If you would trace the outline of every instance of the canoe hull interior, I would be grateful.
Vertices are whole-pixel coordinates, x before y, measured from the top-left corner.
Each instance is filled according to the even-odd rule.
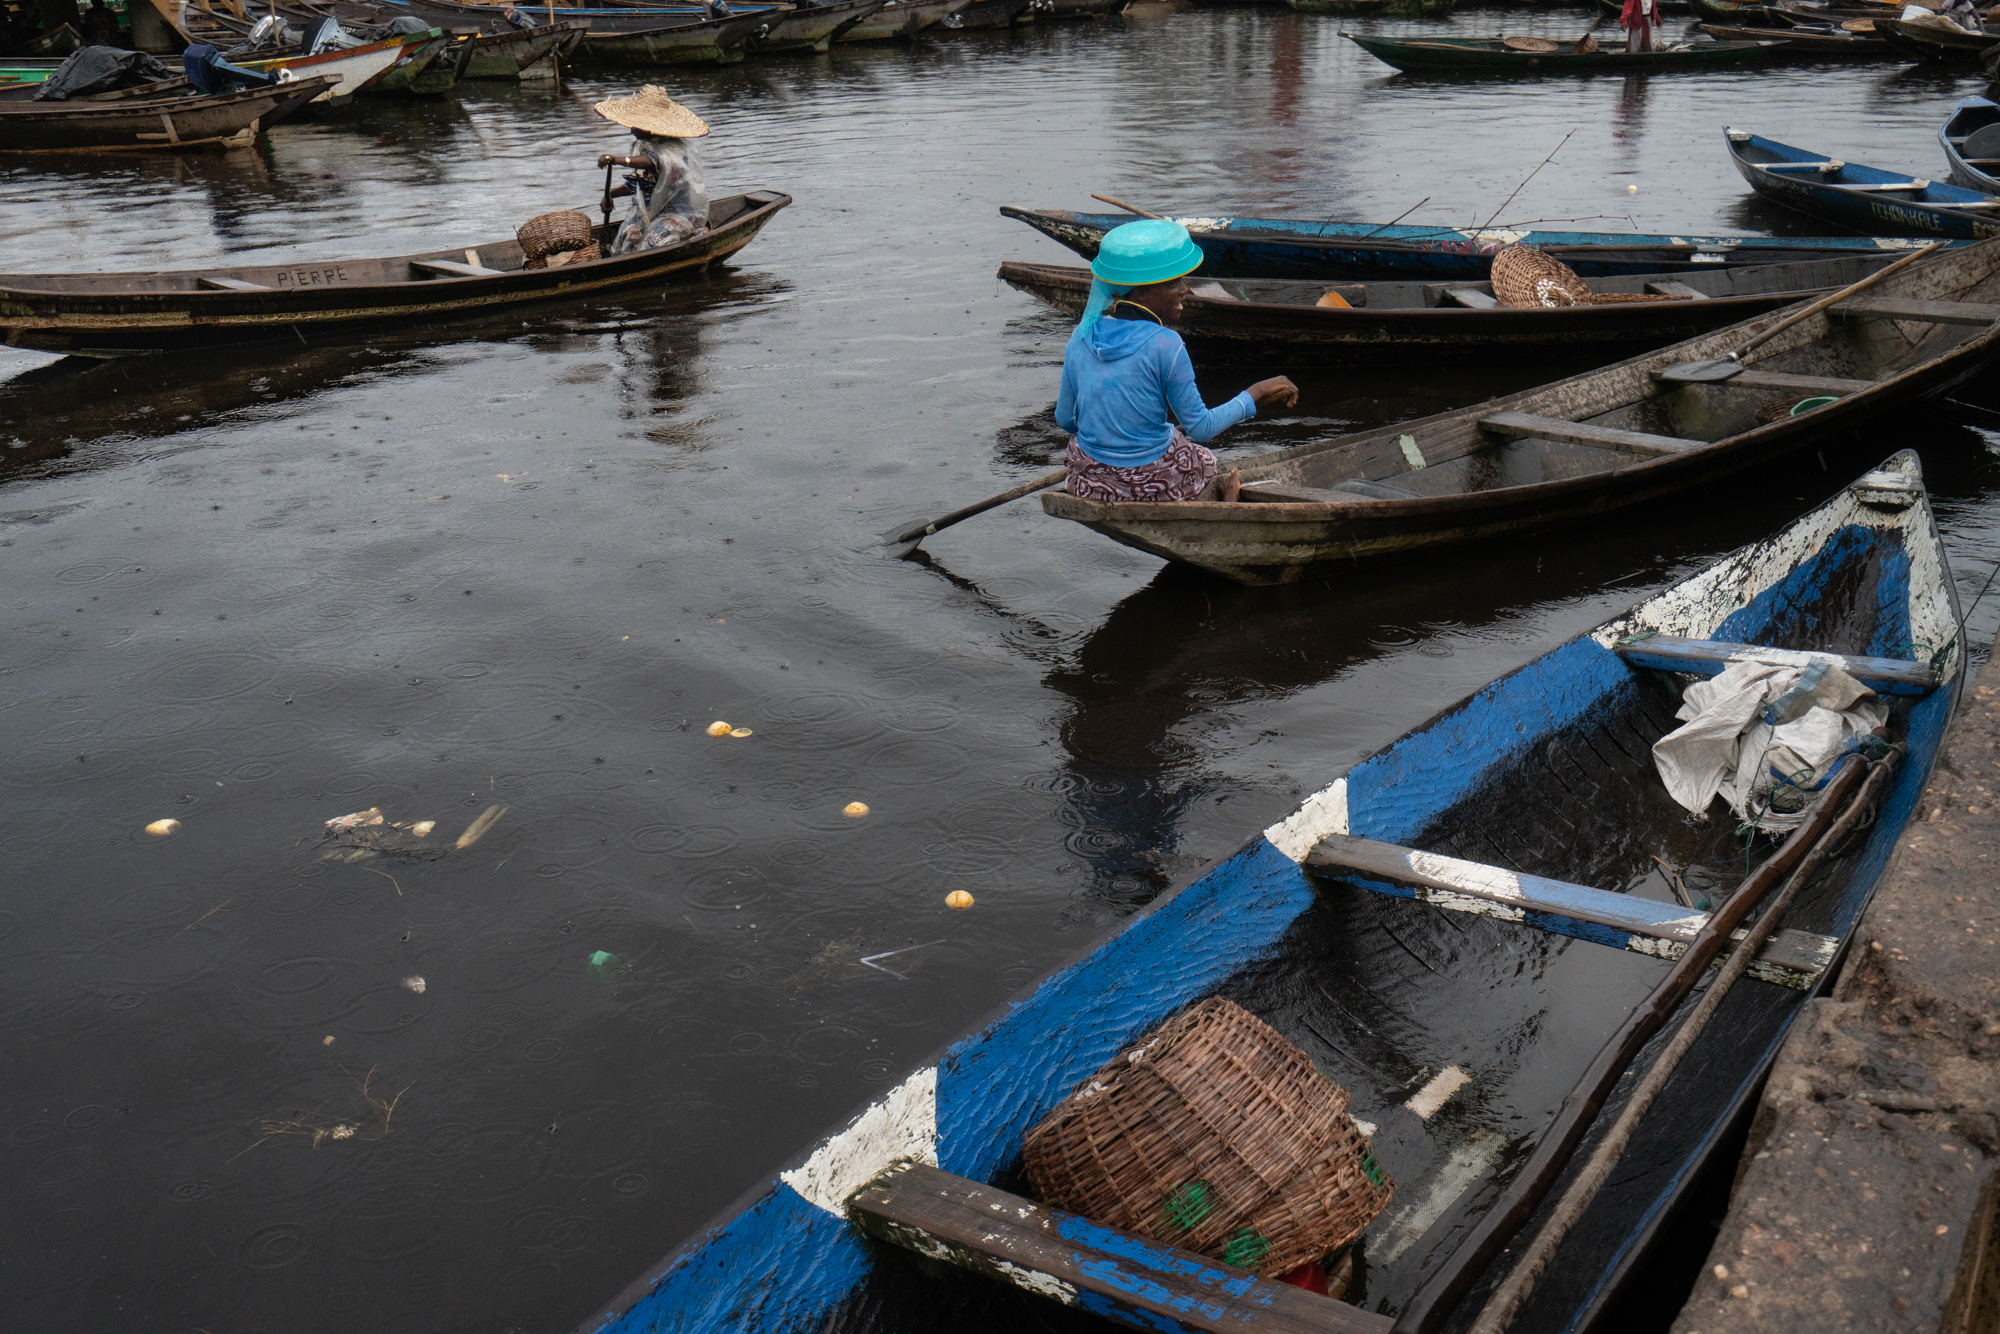
[[[523,269],[520,249],[512,239],[409,257],[217,268],[173,273],[62,275],[0,275],[0,327],[7,345],[64,354],[121,355],[275,338],[307,340],[314,332],[411,319],[438,320],[536,301],[578,298],[651,283],[724,261],[752,240],[791,199],[777,192],[757,191],[711,201],[711,229],[677,245],[540,270]],[[423,276],[412,260],[441,260],[463,265],[469,254],[499,271],[490,276]],[[255,284],[267,290],[200,290],[201,279],[218,277]]]
[[[1358,879],[1313,881],[1298,863],[1324,836],[1345,832],[1666,903],[1674,896],[1655,856],[1720,893],[1742,876],[1746,849],[1725,812],[1696,825],[1662,791],[1647,750],[1674,721],[1675,680],[1626,665],[1612,646],[1643,630],[1786,647],[1929,658],[1946,684],[1895,706],[1909,749],[1871,826],[1815,874],[1786,923],[1824,935],[1830,952],[1847,938],[1922,789],[1963,673],[1955,604],[1927,501],[1881,508],[1849,490],[1796,524],[1507,675],[1366,759],[1195,881],[1161,896],[1103,941],[788,1165],[580,1328],[599,1334],[675,1329],[1018,1329],[1020,1321],[981,1309],[979,1279],[947,1275],[864,1241],[842,1215],[846,1197],[897,1158],[913,1158],[973,1180],[1011,1186],[1023,1133],[1111,1055],[1184,1005],[1218,993],[1244,1004],[1304,1049],[1351,1093],[1398,1195],[1363,1241],[1361,1305],[1394,1314],[1501,1189],[1600,1042],[1667,966],[1604,930],[1556,914],[1454,904]],[[1580,1330],[1614,1290],[1693,1173],[1742,1111],[1808,992],[1746,980],[1644,1121],[1621,1170],[1555,1257],[1521,1327]],[[1454,1066],[1470,1080],[1434,1113],[1411,1108],[1412,1094]],[[1040,1275],[1022,1274],[1017,1283],[1062,1298]],[[1914,455],[1887,464],[1915,477]]]
[[[1100,503],[1060,493],[1043,493],[1045,512],[1082,523],[1121,543],[1250,584],[1290,583],[1322,570],[1405,557],[1592,520],[1769,462],[1836,431],[1979,374],[2000,356],[2000,325],[1936,325],[1820,314],[1774,336],[1754,358],[1759,371],[1846,380],[1851,391],[1809,413],[1760,423],[1755,412],[1776,397],[1800,398],[1742,383],[1668,385],[1653,380],[1652,372],[1729,354],[1756,326],[1733,326],[1585,374],[1461,410],[1244,459],[1232,459],[1246,482],[1328,489],[1353,479],[1395,486],[1408,497],[1319,503]],[[1887,278],[1874,291],[1923,300],[2000,303],[2000,245],[1988,244],[1938,257]],[[1611,448],[1531,438],[1501,441],[1479,424],[1495,413],[1514,413],[1654,437],[1688,448],[1650,458]]]

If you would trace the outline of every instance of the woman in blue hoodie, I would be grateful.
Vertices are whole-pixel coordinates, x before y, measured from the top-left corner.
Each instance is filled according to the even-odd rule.
[[[1202,401],[1183,339],[1167,327],[1179,319],[1189,289],[1185,278],[1203,258],[1183,226],[1165,219],[1130,223],[1106,233],[1092,267],[1093,281],[1089,303],[1067,346],[1056,413],[1057,425],[1073,436],[1066,453],[1068,493],[1098,502],[1195,500],[1217,473],[1216,456],[1201,445],[1273,402],[1290,408],[1297,402],[1297,387],[1285,376],[1264,380],[1212,410]],[[1219,486],[1220,500],[1235,501],[1241,480],[1233,469]]]

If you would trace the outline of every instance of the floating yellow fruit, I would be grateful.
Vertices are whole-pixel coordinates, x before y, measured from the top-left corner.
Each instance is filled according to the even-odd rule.
[[[975,900],[974,896],[967,891],[956,890],[948,894],[945,901],[948,907],[954,910],[966,910],[974,906]]]
[[[753,735],[753,729],[746,727],[738,727],[729,730],[729,735],[736,738],[741,738]]]
[[[858,818],[866,816],[869,812],[869,807],[864,803],[855,801],[847,804],[843,809],[843,814],[852,818]]]
[[[145,826],[145,832],[150,835],[161,837],[169,836],[178,832],[181,827],[180,821],[170,818],[165,818],[154,821]]]
[[[720,737],[729,735],[732,730],[731,725],[726,722],[718,720],[710,724],[706,730],[711,737]]]
[[[1637,193],[1639,188],[1635,185],[1628,185],[1627,189],[1629,193]]]

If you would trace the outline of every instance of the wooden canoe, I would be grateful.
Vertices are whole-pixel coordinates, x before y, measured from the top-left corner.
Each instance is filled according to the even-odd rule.
[[[679,244],[538,270],[525,269],[521,250],[512,237],[410,256],[272,264],[223,263],[207,269],[172,272],[73,274],[0,274],[0,326],[6,345],[66,354],[119,355],[276,338],[307,338],[345,328],[415,318],[434,321],[531,302],[589,296],[660,281],[678,273],[705,269],[740,251],[791,199],[780,192],[754,191],[710,201],[710,230]],[[616,223],[598,230],[600,242],[608,243]]]
[[[1033,0],[975,0],[970,4],[942,20],[934,31],[939,32],[998,29],[1032,22],[1034,17]]]
[[[1553,52],[1525,52],[1508,49],[1499,38],[1444,38],[1405,39],[1341,34],[1379,60],[1407,73],[1586,74],[1601,72],[1702,70],[1756,63],[1770,58],[1774,44],[1762,42],[1703,42],[1683,46],[1665,45],[1648,52],[1628,52],[1623,42],[1605,42],[1595,54],[1575,54],[1566,47]]]
[[[179,97],[193,95],[192,86],[184,75],[135,85],[125,88],[70,97],[61,102],[49,102],[41,105],[95,104]],[[0,87],[0,103],[35,102],[40,89],[39,83]]]
[[[1485,229],[1197,215],[1177,217],[1204,253],[1202,277],[1318,280],[1407,279],[1484,281],[1494,252],[1513,243],[1549,251],[1585,278],[1702,271],[1725,265],[1758,265],[1909,250],[1924,243],[1900,237],[1854,236],[1784,238],[1575,232],[1501,227]],[[1133,220],[1131,216],[1002,206],[1001,214],[1024,223],[1088,259],[1094,259],[1104,232]]]
[[[1753,317],[1856,281],[1891,261],[1882,256],[1587,281],[1593,292],[1657,298],[1553,308],[1508,308],[1497,305],[1490,283],[1326,283],[1191,278],[1194,288],[1176,325],[1197,364],[1307,367],[1425,362],[1452,358],[1582,350],[1618,354],[1655,347]],[[1006,262],[997,277],[1071,315],[1082,313],[1092,278],[1086,268]],[[1349,303],[1344,309],[1314,304],[1330,290]]]
[[[824,2],[796,5],[773,22],[765,32],[750,39],[748,49],[754,53],[824,53],[844,31],[859,24],[882,7],[886,0],[824,0]]]
[[[1245,492],[1238,503],[1105,504],[1060,493],[1043,494],[1047,513],[1086,525],[1116,541],[1249,584],[1288,583],[1317,571],[1396,559],[1593,520],[1765,463],[1864,419],[1980,375],[2000,354],[2000,241],[1933,256],[1777,336],[1757,350],[1751,369],[1721,384],[1682,384],[1656,376],[1682,364],[1725,356],[1784,312],[1735,325],[1576,377],[1429,417],[1238,460]],[[1811,412],[1760,424],[1758,408],[1810,395],[1836,400]]]
[[[1742,1125],[1775,1052],[1851,934],[1921,793],[1962,686],[1965,655],[1950,575],[1914,454],[1901,453],[1799,520],[1508,673],[1352,765],[1334,736],[1312,797],[1192,880],[1165,892],[774,1172],[580,1326],[586,1332],[952,1329],[950,1312],[983,1300],[977,1286],[901,1254],[906,1246],[1097,1316],[1150,1331],[1384,1334],[1403,1316],[1422,1334],[1471,1314],[1435,1300],[1442,1281],[1471,1269],[1458,1247],[1556,1123],[1559,1105],[1627,1010],[1635,1011],[1709,912],[1684,905],[1662,862],[1720,901],[1754,869],[1766,879],[1797,863],[1802,847],[1738,843],[1720,804],[1701,827],[1664,792],[1648,750],[1674,723],[1681,682],[1721,667],[1696,649],[1760,656],[1783,649],[1880,656],[1891,720],[1907,751],[1866,801],[1833,798],[1804,837],[1829,852],[1765,949],[1641,1123],[1619,1170],[1559,1250],[1515,1330],[1584,1329],[1621,1290],[1685,1190]],[[1396,1194],[1359,1243],[1366,1307],[1329,1300],[1017,1196],[1022,1135],[1116,1054],[1194,1001],[1220,995],[1251,1009],[1348,1091]],[[1833,822],[1849,816],[1861,831],[1843,843]],[[1082,1328],[1067,1312],[1047,1328]]]
[[[330,79],[308,78],[233,94],[52,102],[0,102],[0,153],[119,152],[248,146],[262,130],[294,114],[331,87]]]
[[[1723,41],[1765,41],[1779,44],[1771,58],[1783,61],[1854,60],[1900,60],[1900,56],[1881,37],[1847,32],[1834,26],[1813,27],[1799,24],[1783,28],[1747,27],[1705,22],[1698,25],[1700,30]]]
[[[768,29],[773,20],[767,11],[757,11],[650,28],[599,28],[596,18],[573,55],[578,64],[606,67],[736,63],[744,59],[746,43]]]
[[[1946,159],[1951,180],[1956,185],[1988,195],[2000,195],[2000,127],[2000,105],[1984,97],[1974,96],[1961,100],[1940,130],[1939,137]]]
[[[1732,162],[1757,194],[1801,213],[1856,228],[1914,236],[1965,239],[2000,237],[2000,201],[1982,192],[1924,178],[1854,164],[1731,128],[1726,132]]]
[[[884,6],[835,38],[838,43],[907,39],[965,8],[972,0],[890,0]]]
[[[2000,43],[2000,36],[1943,29],[1934,25],[1888,18],[1876,21],[1876,30],[1892,48],[1906,57],[1921,61],[1977,65],[1984,54]]]

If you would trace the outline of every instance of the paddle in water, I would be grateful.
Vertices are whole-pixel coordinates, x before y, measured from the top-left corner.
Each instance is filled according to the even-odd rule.
[[[889,554],[899,557],[908,555],[918,547],[924,538],[964,520],[1029,494],[1061,483],[1068,478],[1067,467],[1061,468],[982,501],[948,513],[935,519],[907,526],[884,535],[883,543],[893,549]]]

